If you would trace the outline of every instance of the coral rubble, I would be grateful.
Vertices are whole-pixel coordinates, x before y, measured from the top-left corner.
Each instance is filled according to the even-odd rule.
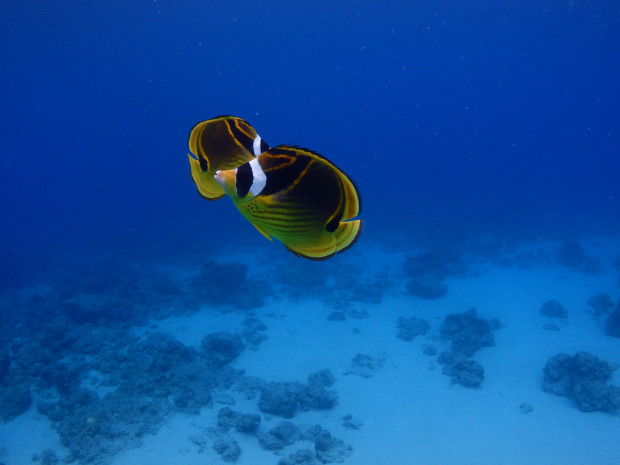
[[[539,313],[545,316],[553,318],[561,318],[563,319],[568,317],[568,313],[562,305],[558,300],[552,300],[547,301],[543,303],[539,311]]]
[[[425,335],[430,327],[429,323],[425,320],[416,317],[406,318],[400,317],[398,320],[397,330],[398,329],[397,337],[401,339],[406,341],[410,341],[414,338],[419,335]]]
[[[453,383],[459,384],[465,387],[479,387],[484,378],[484,368],[477,362],[469,359],[474,353],[483,347],[492,346],[494,342],[494,336],[492,330],[497,329],[501,326],[498,320],[488,320],[478,317],[474,308],[467,311],[446,316],[440,328],[440,336],[451,341],[452,350],[441,353],[438,358],[438,363],[444,365],[443,373],[450,377]]]
[[[612,368],[609,362],[604,361],[590,353],[581,351],[572,356],[565,354],[557,354],[548,360],[543,370],[544,375],[543,390],[557,395],[572,398],[579,409],[586,412],[591,411],[602,411],[613,412],[620,408],[620,387],[607,384],[612,375]]]
[[[620,338],[620,300],[619,298],[616,308],[609,316],[606,321],[605,328],[607,334],[613,337]]]

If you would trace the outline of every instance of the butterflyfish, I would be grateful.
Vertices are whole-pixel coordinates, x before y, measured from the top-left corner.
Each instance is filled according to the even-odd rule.
[[[215,181],[214,176],[218,170],[226,170],[235,168],[253,159],[269,148],[251,125],[241,118],[229,116],[221,116],[198,123],[191,129],[188,143],[190,152],[188,155],[192,177],[200,194],[207,200],[217,200],[225,195],[223,188]]]
[[[238,210],[268,239],[276,238],[297,256],[313,260],[324,260],[348,249],[357,241],[362,229],[362,220],[354,218],[360,214],[360,195],[354,182],[331,162],[313,151],[292,146],[281,145],[263,152],[256,157],[232,169],[221,168],[215,172],[214,178],[233,201]]]

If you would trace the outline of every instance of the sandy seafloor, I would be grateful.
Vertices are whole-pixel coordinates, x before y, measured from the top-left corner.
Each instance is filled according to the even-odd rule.
[[[355,302],[351,308],[369,315],[364,318],[348,317],[343,321],[330,321],[326,318],[334,309],[318,295],[270,298],[253,314],[267,325],[267,339],[255,350],[244,350],[231,366],[270,381],[306,381],[309,374],[328,367],[337,379],[331,388],[338,393],[339,403],[333,409],[299,412],[290,421],[300,426],[318,424],[352,446],[352,454],[343,462],[358,465],[399,464],[513,464],[604,465],[620,464],[620,417],[612,413],[579,411],[571,399],[542,391],[543,366],[554,354],[587,351],[614,364],[620,362],[620,339],[605,335],[603,318],[595,317],[586,299],[601,292],[608,292],[615,303],[620,296],[619,273],[612,263],[620,254],[620,241],[602,238],[581,242],[589,255],[598,258],[603,266],[600,274],[589,274],[554,263],[508,266],[500,261],[469,257],[465,276],[447,278],[448,295],[435,300],[426,300],[407,294],[401,273],[402,255],[396,251],[368,248],[349,251],[349,259],[361,266],[386,271],[394,283],[378,304]],[[144,436],[141,447],[121,452],[111,460],[110,465],[191,465],[224,463],[209,444],[201,448],[189,439],[215,425],[217,410],[225,405],[214,404],[197,415],[178,413],[169,416],[156,434]],[[473,308],[482,319],[498,318],[503,327],[495,331],[495,345],[482,348],[472,357],[485,368],[485,378],[479,388],[468,388],[451,383],[434,356],[425,355],[423,348],[430,343],[441,352],[450,344],[437,336],[444,316]],[[1,461],[8,465],[32,464],[33,454],[51,448],[59,458],[67,455],[49,421],[32,406],[25,414],[0,426]],[[155,320],[145,327],[134,328],[135,333],[166,332],[186,344],[198,347],[205,334],[217,331],[239,332],[246,311],[219,312],[205,307],[198,312]],[[299,448],[313,448],[311,443],[301,441],[277,453],[262,449],[254,435],[231,432],[242,450],[236,464],[274,464]],[[429,321],[430,331],[407,342],[397,337],[397,318],[414,316]],[[355,374],[344,374],[358,352],[386,360],[366,378]],[[568,319],[547,318],[538,312],[543,302],[555,298],[568,310]],[[259,413],[256,399],[248,399],[234,390],[228,391],[236,402],[231,408],[242,413]],[[538,242],[516,244],[514,251],[543,250],[551,255],[561,243]],[[282,419],[278,417],[263,414],[259,431],[267,431]],[[359,429],[344,428],[342,417],[349,414],[362,423]],[[560,326],[559,332],[541,328],[549,322]],[[519,409],[522,403],[530,404],[534,410],[525,414]],[[610,384],[620,385],[620,374],[616,370]]]

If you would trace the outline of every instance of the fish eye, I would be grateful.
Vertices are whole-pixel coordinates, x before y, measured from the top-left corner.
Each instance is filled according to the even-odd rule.
[[[195,155],[194,153],[190,151],[189,154],[193,159],[199,162],[201,170],[205,172],[209,170],[209,164],[207,159],[206,158]]]

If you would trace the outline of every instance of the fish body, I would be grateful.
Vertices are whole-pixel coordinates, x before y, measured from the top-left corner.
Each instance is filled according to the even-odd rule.
[[[235,168],[251,160],[269,148],[251,125],[241,118],[230,116],[221,116],[195,124],[190,132],[188,157],[192,177],[200,194],[207,200],[215,200],[225,196],[224,190],[214,179],[215,173],[219,170],[226,170]]]
[[[250,124],[241,118],[230,116],[221,116],[195,124],[190,132],[188,156],[192,178],[201,196],[208,200],[218,199],[228,194],[239,211],[268,239],[276,238],[296,255],[314,260],[324,260],[351,247],[361,234],[363,220],[355,219],[360,213],[360,195],[352,180],[327,159],[310,150],[292,146],[283,145],[270,149]]]
[[[231,198],[238,209],[265,237],[278,239],[295,255],[314,260],[324,260],[351,247],[360,235],[362,228],[362,220],[353,220],[360,212],[360,197],[357,188],[351,179],[328,160],[316,153],[299,147],[281,145],[265,151],[251,160],[233,169],[221,169],[216,172],[214,178]]]

